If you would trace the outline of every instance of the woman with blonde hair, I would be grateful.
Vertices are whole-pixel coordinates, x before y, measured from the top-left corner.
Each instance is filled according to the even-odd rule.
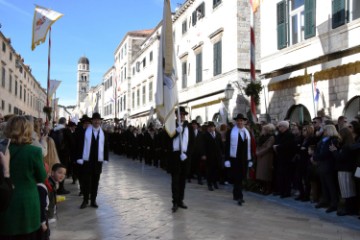
[[[325,125],[322,138],[317,145],[313,158],[314,162],[317,164],[317,168],[321,184],[322,194],[322,200],[314,207],[319,208],[327,207],[326,212],[329,213],[337,210],[338,200],[337,183],[336,178],[337,173],[335,167],[335,159],[330,150],[330,145],[339,146],[339,142],[340,138],[338,133],[334,125]]]
[[[14,187],[13,194],[11,198],[9,207],[5,211],[0,213],[0,240],[5,239],[17,240],[18,239],[36,239],[36,231],[41,227],[40,218],[40,202],[37,187],[37,183],[42,183],[46,178],[46,173],[42,159],[42,151],[39,147],[31,146],[32,141],[33,125],[23,116],[13,116],[7,123],[5,131],[5,136],[11,139],[11,143],[9,147],[10,155],[10,174]]]
[[[56,146],[54,140],[50,137],[46,137],[47,141],[47,154],[44,158],[44,162],[48,167],[49,170],[48,175],[52,174],[51,173],[52,166],[56,163],[60,163],[60,161],[57,153]]]
[[[261,134],[259,140],[257,144],[256,153],[257,158],[256,173],[256,179],[261,182],[262,188],[262,193],[266,195],[270,194],[272,190],[273,168],[274,155],[273,146],[275,142],[275,138],[274,134],[275,130],[275,126],[272,123],[262,126]]]

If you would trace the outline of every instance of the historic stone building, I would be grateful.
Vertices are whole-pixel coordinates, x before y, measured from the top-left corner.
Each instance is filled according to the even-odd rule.
[[[335,120],[341,115],[345,115],[350,120],[360,113],[359,97],[360,85],[360,43],[359,39],[360,33],[360,3],[356,0],[320,0],[316,1],[294,0],[277,0],[275,1],[263,1],[261,7],[261,72],[265,88],[262,96],[261,113],[270,115],[273,120],[289,119],[300,122],[309,121],[316,116],[323,116]]]
[[[5,37],[0,30],[0,42],[1,46],[0,53],[0,111],[1,115],[14,114],[22,115],[26,114],[45,119],[45,115],[43,112],[43,107],[46,106],[46,92],[40,84],[31,73],[31,67],[25,64],[23,59],[20,54],[16,52],[14,48],[12,47],[10,38]]]
[[[77,106],[80,106],[80,102],[84,102],[84,101],[89,90],[90,76],[90,64],[89,59],[84,56],[79,59],[78,63],[77,72]]]

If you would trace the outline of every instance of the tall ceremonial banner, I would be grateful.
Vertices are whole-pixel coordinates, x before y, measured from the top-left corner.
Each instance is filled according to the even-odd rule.
[[[55,93],[61,82],[60,80],[50,80],[49,91],[49,95],[50,99],[51,99],[54,93]]]
[[[256,55],[255,48],[255,36],[254,25],[255,27],[254,20],[254,14],[257,10],[260,4],[260,0],[249,0],[250,5],[252,9],[252,11],[250,11],[250,39],[251,43],[250,52],[250,65],[251,81],[256,81],[255,66],[256,68],[255,53]],[[254,99],[254,97],[251,97],[250,102],[250,107],[252,120],[253,122],[257,122],[256,109],[256,105]]]
[[[44,43],[48,32],[52,24],[57,20],[63,16],[63,14],[57,12],[40,6],[36,6],[33,20],[32,39],[31,49],[34,50],[36,46],[42,43]]]
[[[254,13],[256,12],[260,4],[260,0],[250,0],[250,4]]]
[[[157,83],[157,87],[155,96],[157,116],[165,125],[165,129],[169,136],[174,136],[176,131],[175,116],[175,108],[178,103],[178,96],[176,80],[177,80],[176,65],[174,50],[172,27],[172,18],[170,4],[170,0],[164,0],[164,5],[162,26],[162,30],[160,40]]]

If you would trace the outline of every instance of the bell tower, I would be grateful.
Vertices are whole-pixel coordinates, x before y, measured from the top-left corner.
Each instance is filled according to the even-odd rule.
[[[84,57],[81,57],[78,62],[77,75],[77,106],[81,105],[80,104],[80,102],[83,102],[89,90],[90,72],[90,67],[88,58]]]

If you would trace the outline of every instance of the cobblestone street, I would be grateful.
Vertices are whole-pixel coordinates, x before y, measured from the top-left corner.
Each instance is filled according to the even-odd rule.
[[[137,239],[142,240],[161,239],[168,240],[172,239],[181,240],[237,239],[262,240],[294,240],[298,239],[317,240],[327,240],[334,239],[341,240],[360,239],[360,221],[355,217],[337,217],[335,213],[327,214],[324,210],[318,210],[310,203],[303,203],[290,199],[282,199],[272,196],[261,196],[255,193],[245,192],[245,204],[240,207],[232,200],[231,185],[222,186],[213,192],[208,191],[205,185],[201,186],[196,183],[188,183],[185,192],[185,202],[190,209],[180,209],[175,213],[171,212],[171,197],[170,176],[162,170],[142,164],[138,161],[133,161],[121,156],[111,155],[110,163],[104,166],[100,181],[98,201],[99,209],[91,208],[79,209],[82,199],[78,194],[77,185],[72,185],[70,179],[67,179],[66,188],[70,190],[71,194],[66,196],[66,201],[59,203],[57,222],[50,225],[52,233],[51,240],[94,240]]]

